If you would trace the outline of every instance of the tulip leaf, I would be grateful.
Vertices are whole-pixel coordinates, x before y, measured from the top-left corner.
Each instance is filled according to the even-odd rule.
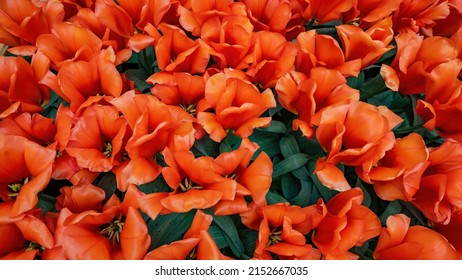
[[[38,193],[38,201],[36,207],[42,209],[42,213],[43,215],[48,212],[53,212],[56,210],[55,206],[56,202],[56,198],[50,195],[42,193]]]
[[[407,209],[404,209],[403,208],[403,213],[412,218],[412,217],[415,219],[411,219],[411,224],[418,224],[426,226],[427,225],[426,220],[426,219],[420,211],[414,206],[410,203],[405,201],[400,201],[402,200],[398,201]],[[419,223],[415,223],[415,221],[417,222]],[[406,211],[404,211],[404,210],[408,210]]]
[[[310,180],[301,180],[300,183],[300,190],[298,194],[296,196],[289,200],[292,204],[298,205],[302,207],[306,207],[306,206],[310,205],[310,203],[311,189],[314,188],[313,183],[310,178]]]
[[[284,157],[287,158],[295,154],[300,153],[300,150],[297,142],[294,136],[295,135],[290,134],[289,135],[282,137],[279,143],[281,152]]]
[[[210,139],[211,138],[207,135],[201,139],[195,142],[193,146],[192,150],[196,157],[197,156],[209,156],[214,157],[218,156],[219,152],[219,144]]]
[[[150,220],[147,224],[149,233],[152,241],[150,249],[151,250],[158,247],[172,242],[180,239],[189,228],[191,224],[194,217],[196,211],[192,211],[185,213],[175,213],[163,215],[159,215],[155,220]]]
[[[106,202],[115,192],[117,188],[117,184],[115,175],[111,172],[107,172],[98,182],[98,183],[95,185],[104,190],[105,194],[105,198],[104,202]]]
[[[264,132],[276,133],[283,134],[284,134],[287,132],[287,128],[285,124],[279,121],[277,121],[273,120],[268,127],[262,128],[257,129]]]
[[[138,188],[142,193],[148,194],[158,192],[167,192],[171,191],[170,187],[168,185],[165,180],[161,175],[154,180],[145,184],[139,185]]]
[[[280,139],[280,135],[275,133],[270,133],[257,130],[255,130],[251,136],[248,138],[252,141],[260,146],[260,151],[264,151],[270,158],[272,158],[278,154],[280,153],[279,145],[275,145],[275,143],[279,143]],[[253,157],[254,160],[257,156],[258,156],[259,152],[256,152]]]
[[[298,154],[294,154],[278,163],[273,167],[273,173],[272,177],[275,178],[292,171],[305,165],[308,161],[308,157],[306,154],[300,153],[296,153]]]
[[[235,256],[240,257],[244,252],[244,246],[240,238],[236,227],[231,217],[229,216],[217,216],[213,215],[213,222],[221,229],[226,240],[230,248]]]
[[[280,203],[284,203],[288,202],[285,198],[274,192],[270,191],[268,191],[268,193],[266,195],[266,199],[268,204],[270,205]]]
[[[134,82],[134,86],[139,90],[142,92],[148,92],[148,88],[149,89],[153,86],[145,81],[150,75],[142,69],[140,68],[138,69],[128,69],[125,73],[127,77],[129,80]]]
[[[380,217],[381,224],[384,225],[386,224],[386,220],[391,216],[400,213],[403,207],[404,206],[397,201],[391,201],[387,206],[384,211]]]
[[[357,89],[359,90],[364,83],[365,75],[363,71],[359,73],[358,77],[348,77],[347,80],[347,85],[351,87],[352,88]]]
[[[258,231],[253,230],[246,228],[240,228],[239,230],[238,228],[238,233],[241,239],[244,246],[245,252],[244,250],[245,255],[249,256],[253,256],[256,245],[256,243],[258,236]]]
[[[212,237],[216,244],[219,249],[222,249],[229,246],[227,241],[224,235],[222,230],[217,226],[212,224],[209,228],[208,231],[211,237]]]

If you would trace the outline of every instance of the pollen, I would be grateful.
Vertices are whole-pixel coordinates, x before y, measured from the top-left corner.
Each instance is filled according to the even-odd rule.
[[[189,114],[195,117],[196,115],[196,105],[194,104],[186,105],[180,104],[182,105],[178,105]]]
[[[103,155],[107,158],[110,158],[112,155],[113,150],[113,146],[112,146],[111,142],[105,142],[104,145]]]
[[[202,189],[202,186],[194,185],[194,184],[191,179],[187,178],[186,178],[180,183],[179,188],[180,186],[181,190],[185,192],[191,189]]]
[[[111,241],[114,243],[120,243],[120,235],[122,231],[124,224],[125,223],[120,220],[115,220],[108,224],[99,233],[105,236]]]
[[[22,187],[28,183],[30,179],[28,178],[30,177],[26,177],[25,179],[20,182],[10,184],[9,183],[8,188],[13,192],[7,195],[10,197],[16,197],[20,191]]]
[[[268,247],[276,244],[282,241],[282,236],[281,238],[282,230],[278,228],[276,228],[271,231],[266,247],[267,246]]]

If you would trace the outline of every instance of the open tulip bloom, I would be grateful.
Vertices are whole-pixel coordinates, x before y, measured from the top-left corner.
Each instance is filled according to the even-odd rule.
[[[349,0],[345,1],[295,0],[85,0],[0,0],[0,259],[65,259],[174,260],[191,259],[214,260],[253,260],[462,259],[462,2],[454,0]]]

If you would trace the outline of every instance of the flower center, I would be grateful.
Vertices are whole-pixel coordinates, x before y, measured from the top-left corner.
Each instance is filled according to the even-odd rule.
[[[13,183],[8,185],[8,188],[13,192],[7,195],[10,197],[16,197],[19,193],[22,187],[30,181],[29,177],[26,177],[25,179],[19,182]]]
[[[274,245],[282,241],[282,237],[281,236],[282,232],[282,228],[281,230],[278,226],[278,228],[273,229],[270,234],[267,245],[267,247]]]
[[[186,105],[180,104],[179,106],[189,114],[195,117],[196,115],[196,105],[194,104]]]
[[[46,249],[40,244],[35,242],[33,242],[31,241],[27,246],[25,250],[27,251],[34,250],[38,250],[40,254],[41,253]]]
[[[197,260],[197,256],[198,254],[196,248],[194,248],[186,255],[185,260]]]
[[[106,158],[110,158],[112,155],[113,150],[113,146],[112,146],[111,142],[105,142],[104,145],[103,154]]]
[[[180,183],[180,185],[179,186],[183,192],[185,192],[191,189],[202,189],[202,186],[196,185],[195,184],[195,183],[190,180],[192,179],[186,178]]]
[[[104,235],[113,243],[119,243],[120,241],[120,235],[122,231],[124,223],[120,220],[115,220],[108,224],[100,231],[100,234]]]

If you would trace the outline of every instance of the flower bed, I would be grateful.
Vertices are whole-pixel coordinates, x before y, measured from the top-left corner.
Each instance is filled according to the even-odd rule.
[[[0,65],[0,259],[410,259],[458,259],[462,257],[462,96],[462,7],[459,0],[330,1],[308,0],[117,0],[16,0],[0,2],[0,43],[4,44]]]

